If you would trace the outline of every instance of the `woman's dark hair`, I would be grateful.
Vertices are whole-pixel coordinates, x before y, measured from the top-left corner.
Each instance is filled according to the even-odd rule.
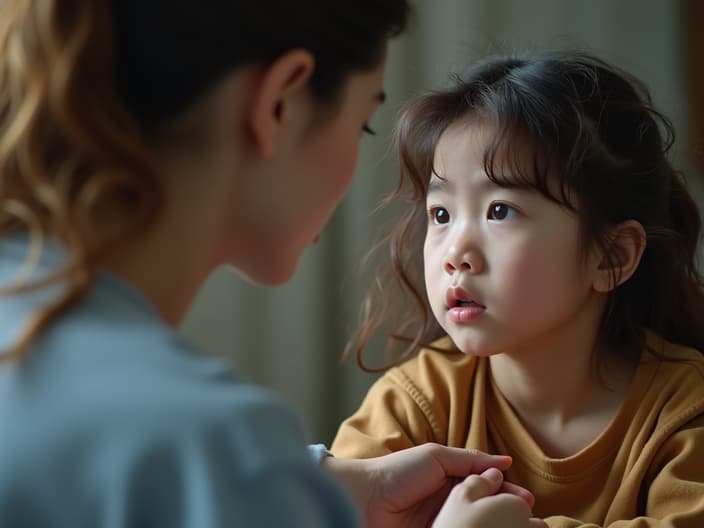
[[[646,328],[668,340],[704,351],[704,289],[696,264],[701,222],[699,211],[681,176],[666,157],[675,137],[671,122],[653,108],[649,93],[642,83],[628,74],[585,52],[563,51],[491,56],[456,77],[448,89],[423,95],[405,108],[396,133],[402,172],[398,186],[387,200],[405,202],[404,216],[389,236],[390,264],[381,272],[367,296],[359,332],[348,348],[356,349],[358,363],[364,370],[382,370],[365,367],[361,354],[371,335],[382,326],[405,346],[402,358],[442,336],[444,332],[433,317],[423,288],[422,249],[427,220],[425,199],[436,146],[446,128],[461,119],[489,125],[494,134],[483,157],[486,175],[498,185],[533,189],[579,216],[583,252],[595,245],[611,259],[609,229],[630,218],[641,223],[648,242],[635,275],[611,292],[598,336],[605,345],[634,359],[644,347]],[[400,302],[386,290],[389,284],[398,284],[412,301]],[[510,148],[517,141],[530,146],[534,158],[527,161],[523,150]],[[389,323],[389,315],[404,306],[408,309]],[[559,188],[548,184],[558,174]]]
[[[152,123],[180,112],[223,75],[241,65],[271,61],[287,50],[298,48],[310,50],[317,61],[310,83],[315,94],[322,99],[329,99],[335,96],[344,79],[350,72],[371,69],[380,63],[387,39],[400,33],[405,28],[409,8],[407,0],[255,0],[212,0],[201,2],[190,0],[113,0],[116,78],[119,91],[131,111],[143,122]]]
[[[141,235],[158,216],[162,206],[162,184],[154,152],[160,133],[168,134],[173,123],[195,106],[217,82],[241,66],[272,61],[289,49],[306,48],[316,57],[310,87],[322,102],[334,102],[348,73],[372,69],[381,63],[387,39],[403,30],[409,9],[407,0],[203,0],[1,0],[0,5],[0,237],[18,231],[31,232],[30,269],[46,235],[63,243],[68,257],[64,265],[39,281],[23,279],[0,287],[0,296],[19,293],[53,282],[66,286],[56,301],[32,314],[16,342],[0,357],[0,361],[19,357],[38,332],[85,294],[93,280],[99,260],[125,242]],[[121,215],[121,225],[107,233],[98,230],[96,218],[108,211]],[[30,277],[25,267],[19,277]]]

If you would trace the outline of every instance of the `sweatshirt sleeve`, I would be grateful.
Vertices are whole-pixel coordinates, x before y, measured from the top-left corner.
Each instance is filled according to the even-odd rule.
[[[670,436],[663,444],[652,461],[646,478],[643,482],[640,490],[634,490],[633,499],[642,501],[643,505],[638,508],[643,514],[632,519],[607,521],[602,527],[595,524],[586,524],[574,519],[559,516],[545,519],[551,528],[697,528],[704,527],[704,417],[700,416]]]
[[[431,408],[423,394],[401,370],[397,368],[390,370],[371,387],[359,409],[341,424],[331,448],[332,453],[337,457],[356,458],[368,458],[380,456],[428,442],[437,442],[435,420]]]

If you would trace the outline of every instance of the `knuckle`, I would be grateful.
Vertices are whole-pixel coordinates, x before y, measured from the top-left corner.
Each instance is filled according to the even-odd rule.
[[[422,444],[421,448],[426,451],[430,453],[434,453],[442,449],[442,445],[441,447],[440,444],[433,442],[427,442],[429,443]]]
[[[487,491],[486,488],[486,483],[485,479],[478,475],[470,475],[455,488],[459,488],[458,493],[461,493],[467,500],[475,500],[485,495]]]

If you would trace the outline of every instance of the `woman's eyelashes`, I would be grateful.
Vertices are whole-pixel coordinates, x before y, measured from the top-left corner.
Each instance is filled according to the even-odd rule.
[[[376,131],[371,128],[367,123],[365,123],[362,129],[363,133],[371,135],[376,135]]]

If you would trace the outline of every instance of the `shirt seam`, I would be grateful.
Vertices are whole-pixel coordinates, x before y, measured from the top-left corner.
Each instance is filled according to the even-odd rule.
[[[413,401],[420,409],[431,428],[433,432],[435,442],[443,443],[439,440],[442,436],[440,426],[430,403],[422,391],[402,370],[396,368],[389,371],[389,376],[393,382],[397,384],[410,396]]]

